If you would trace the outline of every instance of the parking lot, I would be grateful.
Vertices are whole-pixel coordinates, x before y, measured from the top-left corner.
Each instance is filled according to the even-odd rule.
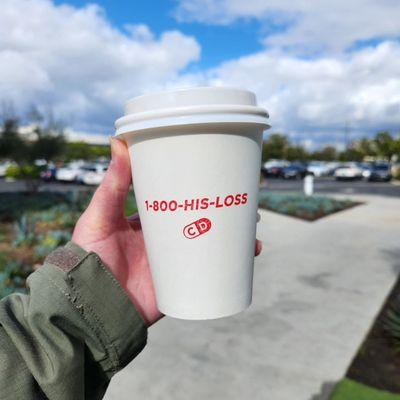
[[[347,181],[336,181],[333,177],[314,178],[314,190],[315,194],[323,194],[327,193],[340,194],[367,194],[387,196],[400,197],[400,184],[395,181],[389,182],[370,182],[365,180]],[[298,192],[303,190],[303,180],[289,180],[274,178],[269,178],[261,184],[262,189],[277,191],[283,191]],[[39,189],[45,191],[59,191],[82,190],[93,190],[94,186],[87,186],[75,183],[43,182]],[[24,183],[19,181],[10,182],[0,179],[0,192],[12,192],[24,190]]]
[[[389,196],[400,197],[400,182],[398,183],[394,181],[390,182],[371,182],[364,180],[337,181],[332,177],[314,178],[314,190],[315,194],[324,193],[351,194],[367,194]],[[265,181],[262,185],[263,188],[276,191],[301,191],[303,187],[303,180],[288,180],[271,178]]]

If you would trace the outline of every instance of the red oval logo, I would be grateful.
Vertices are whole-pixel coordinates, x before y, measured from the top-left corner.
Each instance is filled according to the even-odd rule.
[[[202,218],[198,220],[191,223],[184,227],[183,232],[184,236],[189,239],[192,239],[197,237],[209,231],[210,230],[212,225],[210,220],[206,218]]]

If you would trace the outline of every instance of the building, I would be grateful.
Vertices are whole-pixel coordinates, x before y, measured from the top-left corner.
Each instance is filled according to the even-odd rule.
[[[82,142],[94,145],[100,145],[109,146],[109,138],[107,135],[97,134],[92,134],[85,132],[73,130],[72,128],[66,128],[62,131],[64,132],[64,136],[67,142]],[[21,126],[19,129],[19,134],[23,137],[28,140],[35,140],[35,130],[37,126],[36,124],[28,124],[30,125]]]

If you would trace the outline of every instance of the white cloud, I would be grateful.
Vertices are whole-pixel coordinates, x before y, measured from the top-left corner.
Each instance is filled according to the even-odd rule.
[[[348,124],[352,135],[373,132],[378,129],[390,129],[398,133],[400,121],[400,43],[387,40],[376,46],[346,52],[339,50],[349,46],[355,38],[381,34],[391,36],[395,30],[391,19],[398,18],[397,11],[387,12],[395,3],[390,0],[383,0],[381,12],[365,0],[362,18],[355,9],[352,2],[348,2],[348,17],[341,0],[335,1],[336,12],[328,2],[314,2],[314,8],[303,2],[275,1],[233,0],[229,2],[209,0],[205,2],[181,0],[181,17],[193,18],[197,9],[196,19],[210,22],[227,23],[241,17],[256,17],[262,21],[273,18],[282,20],[292,18],[298,22],[280,37],[269,36],[267,40],[274,44],[257,53],[222,63],[214,68],[193,74],[184,73],[188,64],[199,59],[200,48],[196,40],[177,31],[169,31],[157,36],[145,25],[128,25],[124,32],[113,28],[100,7],[92,5],[80,9],[70,6],[56,6],[49,0],[2,0],[0,11],[0,101],[13,99],[20,111],[32,104],[52,108],[55,114],[79,131],[112,133],[114,119],[120,116],[124,102],[131,97],[144,92],[166,88],[209,84],[244,87],[254,91],[260,102],[270,113],[273,130],[286,132],[298,143],[339,143],[343,137],[344,126]],[[306,46],[309,42],[314,48],[323,45],[330,50],[313,58],[300,57],[295,53],[284,50],[281,46]],[[335,27],[322,27],[329,13],[341,13],[343,21],[338,21]],[[370,21],[362,32],[360,22],[368,17]],[[291,29],[302,29],[304,34],[294,35]],[[352,18],[354,18],[354,32],[349,32]],[[281,11],[271,15],[272,5]],[[312,14],[319,25],[311,26]],[[355,4],[361,5],[361,0],[354,0]]]
[[[305,60],[276,51],[266,51],[227,62],[202,74],[184,76],[176,85],[198,82],[214,85],[244,87],[254,91],[259,101],[269,112],[273,130],[285,132],[298,141],[312,138],[315,143],[342,141],[346,124],[353,136],[374,132],[379,129],[390,129],[397,133],[400,125],[400,43],[386,42],[376,47],[366,48],[357,52],[347,53],[340,56]]]
[[[95,5],[89,5],[83,8],[75,8],[67,5],[56,6],[49,0],[2,0],[0,11],[0,100],[13,100],[20,110],[32,103],[47,107],[52,107],[56,114],[81,129],[94,130],[112,130],[114,118],[120,115],[124,102],[130,97],[163,85],[167,81],[176,77],[189,63],[198,59],[200,54],[200,48],[196,40],[177,31],[166,31],[156,38],[146,25],[128,26],[125,33],[112,27],[101,8]]]
[[[258,19],[261,24],[261,31],[268,31],[264,39],[265,44],[274,48],[279,47],[297,53],[306,53],[337,52],[352,46],[357,41],[364,41],[376,38],[396,38],[400,36],[400,9],[398,0],[337,0],[333,1],[325,0],[304,1],[280,0],[178,0],[178,6],[175,14],[178,20],[189,21],[195,21],[213,24],[228,24],[238,19]],[[276,32],[270,27],[276,25],[286,27],[282,31]]]
[[[293,136],[299,142],[312,136],[316,142],[341,140],[346,124],[354,136],[380,129],[390,129],[398,133],[400,126],[400,43],[394,39],[400,38],[400,8],[397,0],[360,0],[312,1],[269,0],[179,0],[175,15],[179,21],[195,21],[207,24],[230,24],[239,19],[259,21],[261,39],[265,45],[265,49],[255,54],[228,61],[196,78],[213,84],[240,86],[249,88],[255,91],[260,101],[270,112],[272,124],[275,130],[281,130]],[[192,75],[185,80],[196,80]],[[367,46],[368,41],[376,45]]]

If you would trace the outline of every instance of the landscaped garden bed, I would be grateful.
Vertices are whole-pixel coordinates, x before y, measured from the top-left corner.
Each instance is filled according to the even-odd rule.
[[[92,195],[92,191],[75,191],[67,193],[47,192],[39,192],[34,194],[18,193],[0,193],[0,298],[14,291],[24,290],[26,278],[36,267],[40,266],[46,256],[57,247],[66,243],[71,237],[72,230],[78,218],[87,205]],[[260,207],[311,221],[358,204],[348,200],[340,200],[319,196],[307,197],[297,194],[291,194],[262,191],[260,195]],[[137,207],[132,193],[128,198],[125,209],[127,216],[137,211]]]
[[[338,384],[331,399],[334,400],[400,400],[400,279],[398,279],[368,334],[358,351],[346,374],[346,379]]]
[[[70,240],[73,228],[77,220],[91,199],[93,191],[75,191],[67,193],[41,192],[32,194],[20,193],[0,193],[0,298],[16,291],[24,291],[26,278],[36,268],[40,266],[46,256],[54,249]],[[130,194],[126,204],[125,211],[127,215],[133,214],[137,210],[134,198]]]
[[[267,190],[261,190],[259,198],[259,207],[265,209],[282,214],[291,216],[309,221],[313,221],[334,213],[351,208],[362,203],[349,200],[344,200],[323,196],[306,196],[302,194],[292,193],[287,193],[271,192]]]

